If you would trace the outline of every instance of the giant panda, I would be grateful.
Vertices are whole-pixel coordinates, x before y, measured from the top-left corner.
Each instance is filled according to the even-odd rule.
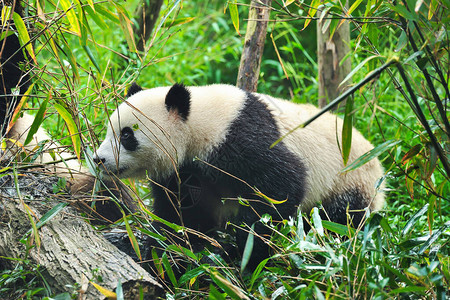
[[[360,226],[367,209],[373,212],[382,208],[384,201],[383,193],[376,189],[376,181],[384,175],[380,161],[374,159],[357,169],[346,173],[340,172],[344,167],[338,143],[341,139],[343,120],[328,112],[306,127],[294,131],[273,147],[270,146],[281,137],[319,111],[316,107],[307,104],[301,105],[262,94],[247,92],[234,86],[219,84],[189,88],[179,83],[169,87],[159,87],[145,90],[134,83],[129,90],[127,98],[110,117],[105,139],[94,154],[94,158],[103,172],[110,172],[122,178],[149,178],[154,198],[153,209],[156,216],[205,233],[215,228],[223,228],[228,223],[254,225],[256,235],[266,235],[271,232],[258,219],[267,212],[275,220],[286,219],[296,214],[299,209],[308,214],[314,206],[322,204],[325,217],[339,223]],[[374,147],[357,131],[353,128],[349,163]],[[253,266],[268,255],[267,248],[260,239],[256,240],[250,262]],[[236,242],[240,252],[244,250],[248,230],[236,230]],[[274,205],[264,200],[265,196],[283,203]],[[238,203],[243,199],[248,200],[248,206]]]

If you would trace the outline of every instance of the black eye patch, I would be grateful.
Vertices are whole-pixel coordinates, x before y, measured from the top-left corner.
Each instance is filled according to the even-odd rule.
[[[131,151],[135,151],[137,148],[139,144],[134,134],[134,130],[129,127],[124,127],[121,132],[120,135],[120,142],[126,150]]]

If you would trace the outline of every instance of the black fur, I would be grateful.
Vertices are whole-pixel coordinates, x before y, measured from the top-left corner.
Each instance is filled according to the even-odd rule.
[[[13,34],[0,41],[0,51],[1,55],[0,60],[1,65],[0,70],[0,136],[4,136],[8,124],[16,107],[20,100],[20,96],[12,96],[13,89],[19,89],[19,94],[23,95],[29,87],[29,75],[23,70],[27,61],[23,53],[22,48],[19,42],[17,35]],[[14,11],[20,15],[22,15],[22,8],[19,1],[16,1]],[[0,5],[0,11],[3,7],[3,0]],[[7,0],[6,4],[11,4]]]
[[[221,198],[235,198],[239,196],[248,199],[256,199],[261,201],[251,202],[253,209],[261,216],[266,213],[270,214],[274,220],[281,220],[293,215],[297,212],[296,206],[302,201],[305,194],[306,169],[303,163],[281,142],[271,150],[269,146],[281,136],[275,121],[267,107],[255,95],[248,93],[245,105],[239,116],[231,125],[225,142],[213,151],[208,159],[209,163],[226,172],[248,183],[247,185],[226,174],[197,161],[184,166],[180,169],[180,173],[195,176],[201,183],[201,188],[205,194],[199,196],[199,200],[190,201],[200,203],[188,209],[183,209],[178,213],[168,199],[164,190],[155,184],[152,185],[155,200],[154,205],[155,214],[172,222],[180,223],[179,215],[181,214],[184,225],[205,232],[219,226],[211,213],[211,205],[221,205]],[[241,205],[237,215],[234,220],[228,220],[237,224],[245,223],[250,226],[255,223],[255,229],[258,234],[267,235],[271,233],[259,221],[258,216],[251,208]],[[254,267],[263,259],[268,256],[268,248],[261,240],[255,239],[254,249],[249,266]],[[249,186],[256,187],[267,196],[277,200],[288,200],[282,204],[276,206],[276,210],[266,202],[257,196]],[[242,254],[247,237],[247,231],[237,230],[236,242]],[[167,184],[173,181],[170,177],[163,185],[167,186],[177,194],[179,190],[178,185],[172,186]],[[181,187],[181,193],[187,191]]]
[[[126,97],[128,98],[137,93],[143,90],[143,88],[139,86],[136,82],[133,82],[131,86],[129,87]]]
[[[329,218],[334,222],[342,224],[347,224],[347,208],[348,206],[349,215],[351,219],[351,223],[356,229],[364,219],[365,210],[369,205],[367,198],[356,188],[341,194],[335,194],[330,196],[323,201],[323,207],[326,213],[321,214],[322,219],[326,220]]]
[[[139,144],[134,134],[134,130],[129,127],[125,127],[121,130],[120,141],[121,143],[126,150],[131,151],[136,151],[139,145]]]
[[[183,84],[175,83],[171,88],[166,96],[165,100],[165,104],[168,111],[176,111],[179,116],[184,120],[188,118],[190,110],[190,93],[187,89]]]

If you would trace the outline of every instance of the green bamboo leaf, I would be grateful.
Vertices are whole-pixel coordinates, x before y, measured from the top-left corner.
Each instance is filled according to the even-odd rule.
[[[81,37],[81,31],[79,21],[70,1],[71,0],[60,0],[61,5],[66,14],[68,20],[72,30],[77,36]]]
[[[82,47],[85,51],[92,63],[99,73],[103,73],[102,72],[98,63],[95,58],[95,57],[92,52],[88,45],[84,45],[86,46],[82,46]]]
[[[163,269],[162,265],[161,260],[158,256],[155,248],[152,248],[151,251],[152,259],[155,267],[160,277],[161,276],[163,279]]]
[[[325,220],[322,220],[322,226],[326,229],[333,232],[343,236],[351,237],[355,235],[355,231],[353,228],[349,228],[348,226],[340,224]]]
[[[104,6],[97,3],[95,5],[95,10],[102,15],[110,20],[114,23],[118,25],[120,24],[120,22],[119,18],[116,14],[109,10],[103,7]]]
[[[78,71],[78,67],[76,61],[75,56],[73,55],[71,47],[69,46],[66,40],[67,39],[62,39],[62,46],[63,52],[68,61],[71,66],[71,71],[72,69],[73,76],[75,79],[75,83],[78,83],[80,80],[80,76]]]
[[[210,284],[209,289],[209,291],[208,300],[223,300],[227,299],[225,294],[223,294],[219,291],[216,288],[213,284]]]
[[[211,270],[210,273],[211,279],[232,299],[240,300],[243,299],[249,299],[238,286],[232,285],[234,284],[222,276],[219,272],[215,270]]]
[[[449,227],[450,229],[450,221],[447,221],[443,226],[434,232],[433,233],[430,237],[421,247],[418,252],[418,254],[423,254],[425,251],[427,249],[439,238],[441,234],[445,232]]]
[[[126,10],[120,5],[115,2],[114,2],[118,15],[121,27],[130,50],[130,51],[135,52],[137,51],[134,36],[133,30],[131,24],[132,23],[127,14]]]
[[[181,226],[167,221],[159,217],[149,210],[148,209],[147,207],[142,205],[142,206],[139,207],[154,220],[160,222],[165,225],[179,233],[182,232],[184,227]]]
[[[342,173],[354,170],[368,162],[374,158],[377,157],[386,151],[390,149],[401,142],[401,140],[388,140],[362,155],[345,168],[341,170]]]
[[[178,283],[173,271],[173,270],[170,264],[166,253],[165,252],[162,256],[162,263],[167,274],[173,286],[178,287]]]
[[[164,22],[164,23],[162,26],[162,27],[167,28],[182,25],[191,22],[197,18],[194,17],[184,17],[180,18],[177,18],[177,19]]]
[[[11,31],[2,31],[0,34],[0,41],[4,40],[3,39],[8,37],[14,34],[14,32],[10,30]]]
[[[28,132],[28,134],[24,143],[24,145],[25,145],[29,144],[32,140],[34,135],[38,130],[42,123],[43,122],[46,111],[46,107],[49,100],[51,96],[52,90],[50,90],[48,95],[46,99],[41,105]]]
[[[354,10],[361,4],[362,0],[356,0],[349,9],[347,13],[349,15],[351,15]]]
[[[239,14],[237,5],[236,1],[234,1],[228,3],[230,15],[232,20],[233,25],[239,35],[240,35],[239,28]]]
[[[402,31],[399,38],[396,48],[395,48],[394,52],[398,52],[406,46],[408,41],[408,38],[405,31]]]
[[[94,7],[89,6],[85,6],[84,8],[87,12],[88,14],[101,29],[105,30],[109,28],[107,24],[105,22],[100,16],[100,15],[101,14],[96,12]]]
[[[184,247],[182,247],[178,245],[168,245],[166,249],[180,254],[181,255],[187,256],[194,260],[194,261],[198,261],[198,259],[192,251]]]
[[[253,287],[254,283],[255,283],[259,276],[259,275],[264,268],[267,263],[268,262],[270,258],[267,258],[260,262],[257,267],[253,273],[250,281],[250,285],[249,290],[251,291]]]
[[[304,29],[309,25],[317,11],[317,9],[321,4],[321,0],[313,0],[311,4],[308,12],[308,16],[309,18],[305,20]]]
[[[36,229],[38,229],[40,228],[51,220],[61,211],[69,204],[67,203],[59,203],[56,205],[42,216],[36,225]],[[33,229],[30,229],[24,236],[22,239],[23,239],[32,232]]]
[[[346,166],[348,161],[351,150],[352,139],[353,125],[353,97],[348,97],[346,103],[345,110],[345,114],[343,123],[342,134],[342,153],[344,166]]]
[[[344,79],[339,85],[339,87],[343,85],[346,82],[360,69],[369,61],[375,58],[376,58],[380,57],[378,55],[375,55],[368,57],[359,64],[353,69],[352,70]]]
[[[81,157],[81,143],[80,138],[77,127],[75,122],[72,118],[72,116],[62,105],[55,103],[54,106],[56,110],[57,110],[59,114],[64,120],[67,126],[71,138],[75,153],[79,160]]]
[[[253,251],[254,240],[254,236],[253,232],[254,232],[255,223],[253,223],[251,227],[251,229],[248,235],[243,253],[242,257],[241,266],[241,271],[242,273],[250,260],[251,255]]]
[[[431,0],[430,7],[428,13],[428,20],[431,20],[437,8],[440,3],[440,1],[436,0]]]
[[[323,227],[322,220],[319,213],[319,209],[316,207],[315,206],[312,210],[312,218],[314,226],[319,236],[324,236],[324,232]]]
[[[401,235],[404,236],[408,233],[417,222],[419,218],[425,214],[427,212],[429,204],[428,203],[424,205],[421,210],[418,211],[407,223],[402,230]]]
[[[126,230],[132,246],[138,258],[142,261],[142,258],[138,242],[133,232],[129,223],[128,216],[126,216],[123,212],[123,219],[126,229]]]
[[[123,289],[120,279],[119,277],[117,285],[115,292],[116,294],[116,300],[124,300],[124,296]]]
[[[204,266],[206,266],[205,264],[187,272],[181,276],[179,280],[179,284],[182,286],[183,285],[189,281],[196,280],[194,279],[206,272]]]
[[[13,14],[13,18],[15,26],[18,32],[18,38],[20,43],[23,48],[24,46],[30,56],[37,65],[37,63],[35,55],[34,50],[30,41],[30,38],[25,24],[21,16],[15,12]]]

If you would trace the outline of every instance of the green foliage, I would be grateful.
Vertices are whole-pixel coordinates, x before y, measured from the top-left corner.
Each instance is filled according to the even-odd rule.
[[[133,233],[135,229],[160,241],[168,251],[161,257],[152,251],[159,277],[167,283],[168,297],[190,297],[218,299],[235,298],[309,299],[314,298],[444,298],[449,296],[450,278],[449,213],[450,209],[449,162],[450,153],[449,98],[449,1],[411,1],[354,1],[347,10],[337,1],[296,1],[273,3],[272,19],[278,21],[270,23],[259,79],[259,91],[299,102],[314,102],[317,97],[316,35],[315,18],[326,18],[323,29],[329,28],[334,33],[344,17],[351,22],[352,35],[350,59],[355,67],[347,78],[360,83],[370,72],[390,61],[396,62],[356,92],[353,104],[344,115],[377,147],[342,171],[348,171],[377,156],[382,160],[386,170],[387,210],[371,216],[362,231],[321,220],[317,211],[313,212],[313,229],[305,234],[302,219],[275,225],[266,223],[273,231],[273,256],[265,260],[253,271],[241,271],[237,263],[225,261],[227,255],[214,253],[211,248],[198,252],[170,243],[170,239],[153,231],[146,219],[159,219],[143,207],[142,216],[126,216],[124,224],[138,254],[139,250]],[[31,1],[24,17],[13,16],[25,54],[37,62],[32,71],[34,85],[27,106],[38,113],[33,131],[43,123],[53,136],[74,147],[76,153],[82,156],[85,146],[95,147],[104,134],[104,125],[109,114],[124,99],[126,87],[135,80],[147,88],[181,82],[187,85],[200,85],[220,82],[235,84],[242,46],[242,35],[248,8],[233,1],[225,14],[223,1],[166,1],[153,36],[144,53],[136,53],[131,29],[134,0],[125,7],[114,1],[90,1],[82,6],[80,1]],[[25,295],[30,298],[51,294],[41,279],[38,267],[20,261],[13,269],[1,271],[0,295]],[[133,181],[126,181],[147,204],[150,192],[146,186]],[[174,256],[187,263],[178,278]],[[167,226],[182,235],[188,229],[166,222]],[[343,140],[346,154],[351,146]],[[223,245],[231,242],[217,239]]]

